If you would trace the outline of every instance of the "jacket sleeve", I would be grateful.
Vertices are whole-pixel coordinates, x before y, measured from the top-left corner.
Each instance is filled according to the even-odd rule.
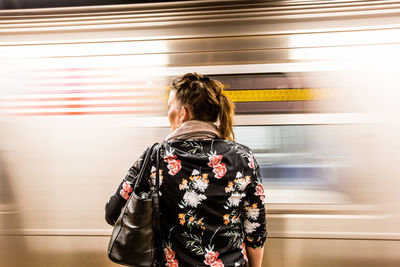
[[[246,192],[244,210],[244,229],[245,243],[247,247],[257,248],[258,247],[262,247],[266,239],[267,234],[266,227],[266,216],[264,202],[265,196],[263,186],[260,177],[260,169],[254,158],[254,169],[253,174],[251,177],[251,181],[247,188]]]
[[[132,193],[134,184],[136,180],[136,177],[142,168],[143,160],[149,148],[141,155],[141,156],[133,165],[129,170],[127,174],[123,180],[118,187],[115,193],[109,199],[105,206],[105,219],[107,223],[113,226],[118,218],[120,214],[122,209],[125,205],[131,194]],[[145,174],[150,171],[146,169]],[[141,188],[142,191],[146,189]]]

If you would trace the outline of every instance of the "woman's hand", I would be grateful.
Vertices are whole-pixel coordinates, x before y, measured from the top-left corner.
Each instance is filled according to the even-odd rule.
[[[261,267],[264,249],[263,247],[256,248],[246,247],[248,259],[248,267]]]

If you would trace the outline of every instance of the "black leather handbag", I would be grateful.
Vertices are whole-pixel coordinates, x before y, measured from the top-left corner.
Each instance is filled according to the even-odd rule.
[[[162,244],[160,224],[159,197],[159,149],[157,149],[156,158],[157,163],[156,170],[156,180],[154,194],[147,199],[141,199],[135,193],[137,188],[140,184],[144,174],[145,170],[149,163],[150,155],[157,144],[154,144],[148,151],[144,159],[142,167],[136,179],[132,193],[118,219],[114,227],[108,247],[108,255],[111,260],[119,264],[140,267],[160,266],[162,258],[161,254],[162,250]]]

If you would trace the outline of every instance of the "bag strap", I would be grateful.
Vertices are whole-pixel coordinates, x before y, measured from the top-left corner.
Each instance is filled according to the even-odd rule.
[[[156,247],[155,256],[155,260],[152,265],[153,266],[158,266],[161,264],[162,258],[161,254],[162,250],[162,239],[161,224],[160,219],[159,198],[159,188],[160,184],[159,171],[160,158],[159,160],[160,154],[160,149],[161,145],[157,148],[156,155],[156,174],[155,189],[153,197],[153,218],[154,218],[153,222],[153,226],[155,230],[155,239]]]
[[[159,186],[160,182],[159,173],[159,150],[158,148],[156,155],[156,178],[155,185],[154,200],[158,202],[159,203],[156,203],[154,211],[155,213],[155,217],[156,229],[159,233],[160,227],[160,220],[159,201]]]
[[[158,145],[156,153],[156,177],[154,194],[152,198],[153,200],[153,224],[155,243],[154,260],[151,266],[155,267],[160,265],[162,261],[162,237],[160,217],[159,200],[159,188],[160,184],[159,171],[159,164],[160,162],[159,157],[161,145]],[[153,150],[159,143],[154,143],[147,152],[144,159],[139,173],[136,180],[134,187],[133,192],[136,192],[137,187],[139,186],[141,182],[148,164],[150,156]]]
[[[154,148],[159,143],[156,143],[152,145],[147,152],[144,159],[140,170],[136,180],[133,188],[133,192],[136,192],[137,187],[139,186],[141,182],[148,164],[150,156],[151,155]]]
[[[155,194],[156,194],[158,198],[159,196],[159,182],[160,184],[159,177],[159,160],[160,148],[159,146],[156,152],[156,177],[155,190]]]

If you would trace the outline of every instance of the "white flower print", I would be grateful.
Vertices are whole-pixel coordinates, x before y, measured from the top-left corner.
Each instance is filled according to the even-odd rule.
[[[224,206],[225,209],[229,209],[231,207],[238,207],[241,201],[241,200],[245,195],[243,192],[251,181],[250,176],[245,176],[247,177],[243,178],[243,174],[241,172],[237,172],[236,177],[232,183],[232,181],[228,182],[227,188],[226,186],[225,188],[225,192],[227,193],[231,193],[231,195]]]
[[[245,196],[245,194],[239,193],[233,193],[228,199],[228,201],[231,206],[235,206],[235,207],[239,206],[241,199],[241,198]]]
[[[255,220],[258,218],[260,209],[258,208],[257,203],[255,203],[251,206],[246,207],[246,217]]]
[[[156,167],[154,166],[152,166],[150,176],[152,185],[155,186],[156,178]],[[162,169],[159,169],[159,186],[161,186],[163,181]]]
[[[208,185],[208,184],[207,180],[199,179],[195,179],[193,182],[193,187],[198,190],[202,192],[203,192],[207,189]]]
[[[245,190],[247,186],[250,182],[251,181],[250,176],[245,176],[247,177],[243,178],[243,174],[241,172],[237,172],[236,177],[236,179],[234,180],[238,190],[240,191],[244,191]]]
[[[203,199],[204,200],[208,198],[206,196],[202,194],[198,194],[195,192],[188,191],[184,194],[183,199],[187,204],[189,206],[193,207],[197,207]]]
[[[203,192],[207,189],[209,181],[208,180],[208,174],[206,174],[206,173],[201,176],[200,177],[200,172],[196,169],[195,168],[192,172],[192,176],[189,178],[191,181],[191,186],[195,189],[201,191],[199,192]]]
[[[235,181],[238,187],[239,191],[244,191],[246,188],[248,184],[250,184],[251,181],[250,176],[247,176],[244,178],[235,179]]]
[[[249,220],[245,220],[244,223],[245,231],[248,235],[249,234],[255,231],[256,228],[260,226],[261,225],[257,222],[250,222]]]

